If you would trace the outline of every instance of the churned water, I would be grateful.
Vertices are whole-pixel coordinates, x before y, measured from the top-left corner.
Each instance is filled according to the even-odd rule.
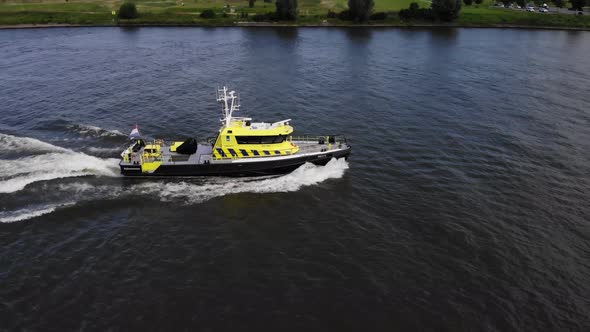
[[[590,63],[590,32],[477,29],[422,30],[416,29],[79,28],[0,31],[0,330],[233,330],[478,331],[547,330],[586,331],[590,329]],[[213,137],[220,124],[214,88],[226,83],[241,93],[242,115],[269,122],[290,118],[298,134],[346,134],[353,147],[350,160],[334,160],[324,167],[305,165],[288,175],[259,178],[227,178],[129,179],[118,176],[117,158],[128,132],[136,123],[147,137]]]

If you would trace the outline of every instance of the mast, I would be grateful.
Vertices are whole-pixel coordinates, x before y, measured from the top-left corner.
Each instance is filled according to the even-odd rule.
[[[225,123],[225,127],[229,127],[230,123],[231,123],[232,117],[234,111],[238,111],[240,106],[238,98],[235,94],[235,91],[228,91],[227,87],[223,85],[223,88],[217,90],[217,101],[222,103],[222,113],[223,117],[220,121]]]

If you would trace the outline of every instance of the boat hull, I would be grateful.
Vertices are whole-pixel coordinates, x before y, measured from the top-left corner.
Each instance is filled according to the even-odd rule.
[[[320,154],[308,155],[292,158],[277,158],[276,160],[256,161],[247,161],[241,162],[237,161],[224,163],[169,165],[162,165],[151,173],[142,173],[140,165],[121,165],[121,174],[128,176],[142,177],[159,176],[229,176],[234,177],[257,176],[283,174],[291,172],[307,162],[317,165],[326,165],[333,158],[348,158],[351,151],[350,147],[347,149],[334,151],[330,151]]]

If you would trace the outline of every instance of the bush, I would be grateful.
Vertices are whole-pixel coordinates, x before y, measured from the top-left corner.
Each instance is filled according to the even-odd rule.
[[[585,3],[585,0],[570,0],[571,6],[574,10],[582,10]]]
[[[370,15],[374,6],[374,0],[348,0],[348,6],[351,18],[357,21],[363,22],[367,21],[370,17]]]
[[[266,20],[266,15],[262,14],[256,14],[252,16],[252,20],[256,22],[261,22]]]
[[[431,8],[419,8],[418,3],[414,2],[410,4],[409,9],[400,10],[399,15],[402,20],[430,20],[430,21],[434,20],[434,14]]]
[[[483,0],[474,0],[475,3],[478,4],[478,5],[483,3]],[[518,0],[517,1],[518,3]]]
[[[135,4],[131,2],[125,2],[120,6],[119,10],[118,17],[122,19],[133,19],[138,17],[139,16]]]
[[[252,16],[252,20],[256,22],[272,21],[275,20],[276,17],[275,17],[274,13],[267,13],[263,14],[257,14]]]
[[[463,0],[463,1],[466,6],[469,6],[473,4],[473,0]]]
[[[330,10],[329,10],[327,14],[327,18],[335,18],[339,15],[337,13]]]
[[[214,18],[216,16],[215,12],[211,9],[206,9],[202,11],[200,15],[201,18]]]
[[[347,9],[348,10],[344,10],[339,13],[338,13],[337,17],[342,20],[352,20],[351,14],[349,10]]]
[[[383,12],[377,12],[370,15],[369,19],[372,20],[385,20],[387,17],[387,13]]]
[[[451,22],[458,18],[461,7],[461,0],[432,0],[432,3],[431,7],[435,16],[442,21]]]
[[[283,20],[296,20],[297,18],[298,0],[277,0],[275,4],[276,6],[276,15],[278,19]]]

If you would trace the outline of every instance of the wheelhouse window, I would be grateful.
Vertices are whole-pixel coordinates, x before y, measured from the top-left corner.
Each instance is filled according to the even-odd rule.
[[[240,144],[272,144],[281,143],[285,141],[286,140],[286,136],[278,135],[280,136],[236,136],[237,143]]]

